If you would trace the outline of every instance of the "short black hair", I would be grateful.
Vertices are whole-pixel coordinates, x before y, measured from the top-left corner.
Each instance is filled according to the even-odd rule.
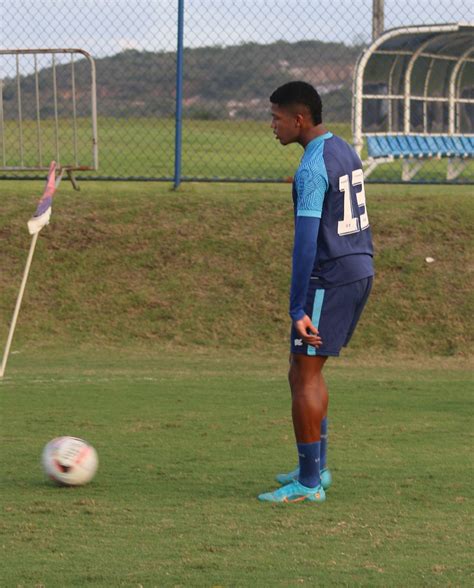
[[[314,124],[317,125],[322,123],[322,103],[321,98],[317,91],[311,84],[301,81],[291,81],[277,88],[270,96],[270,102],[280,106],[288,106],[297,104],[306,106],[309,110]]]

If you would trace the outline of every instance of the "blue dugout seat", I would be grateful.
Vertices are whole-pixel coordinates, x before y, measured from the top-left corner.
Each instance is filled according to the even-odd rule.
[[[374,135],[367,137],[368,155],[372,158],[428,158],[437,157],[460,158],[464,159],[474,157],[474,137],[470,136],[418,135]]]
[[[388,162],[398,159],[403,161],[402,181],[411,181],[423,165],[424,160],[432,158],[448,158],[447,180],[455,180],[466,166],[469,159],[474,157],[474,136],[421,135],[411,134],[388,134],[384,135],[367,135],[368,159],[364,164],[366,179],[379,164]]]

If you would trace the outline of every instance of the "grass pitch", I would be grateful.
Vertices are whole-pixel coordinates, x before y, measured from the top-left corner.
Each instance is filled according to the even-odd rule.
[[[19,354],[9,375],[0,385],[2,417],[2,562],[0,577],[1,586],[321,586],[468,586],[472,581],[469,553],[468,501],[472,496],[470,467],[467,365],[450,360],[420,368],[417,362],[384,364],[340,359],[328,364],[327,377],[331,393],[330,460],[334,481],[325,504],[281,506],[258,503],[256,494],[274,488],[273,475],[294,466],[296,458],[290,421],[284,357],[255,358],[248,354],[211,357],[206,354],[168,354],[107,351],[67,355],[56,349],[32,358]],[[97,447],[101,469],[91,484],[81,488],[58,488],[43,479],[39,459],[43,444],[60,433],[85,437]]]
[[[292,232],[289,185],[187,185],[175,193],[167,185],[83,183],[79,194],[64,182],[54,200],[52,222],[40,236],[5,378],[0,384],[1,587],[222,586],[469,586],[473,579],[468,555],[472,537],[468,507],[472,494],[470,377],[472,301],[468,268],[472,265],[472,195],[468,187],[367,186],[369,213],[374,235],[377,273],[373,293],[351,345],[341,359],[328,361],[327,374],[330,391],[330,463],[335,480],[324,505],[277,506],[257,503],[256,494],[274,488],[273,475],[293,467],[296,459],[286,378],[288,324],[287,311]],[[26,223],[42,190],[40,182],[3,182],[0,224],[0,342],[4,342],[29,244]],[[86,438],[99,450],[100,472],[90,485],[74,489],[56,488],[44,480],[38,460],[45,442],[63,433]]]

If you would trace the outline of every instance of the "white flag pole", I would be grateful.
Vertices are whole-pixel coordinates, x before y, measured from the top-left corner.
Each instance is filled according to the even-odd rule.
[[[3,356],[2,363],[0,369],[0,378],[3,378],[5,371],[8,358],[19,313],[25,289],[34,253],[39,233],[39,231],[33,235],[22,280],[13,315]]]
[[[26,285],[37,241],[39,233],[44,226],[49,223],[51,212],[51,205],[44,213],[34,217],[28,221],[28,230],[32,235],[32,239],[21,284],[14,311],[0,368],[0,379],[3,378],[10,351],[12,341]],[[58,177],[55,179],[55,174],[58,169],[54,160],[50,166],[47,183],[43,197],[47,196],[51,198],[61,182],[65,170],[60,168]]]

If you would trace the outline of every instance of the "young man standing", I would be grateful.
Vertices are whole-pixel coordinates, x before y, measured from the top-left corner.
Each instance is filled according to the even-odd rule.
[[[373,275],[373,249],[365,198],[364,182],[361,161],[351,146],[325,129],[322,124],[322,106],[320,96],[312,86],[304,82],[290,82],[280,87],[271,95],[272,129],[282,145],[298,142],[305,150],[293,183],[295,227],[289,312],[292,320],[289,380],[292,399],[292,415],[300,466],[288,474],[279,474],[276,479],[283,486],[273,492],[261,494],[259,500],[271,502],[325,501],[325,490],[331,485],[331,476],[326,464],[328,393],[322,371],[328,356],[338,356],[342,347],[348,344],[371,290]]]

